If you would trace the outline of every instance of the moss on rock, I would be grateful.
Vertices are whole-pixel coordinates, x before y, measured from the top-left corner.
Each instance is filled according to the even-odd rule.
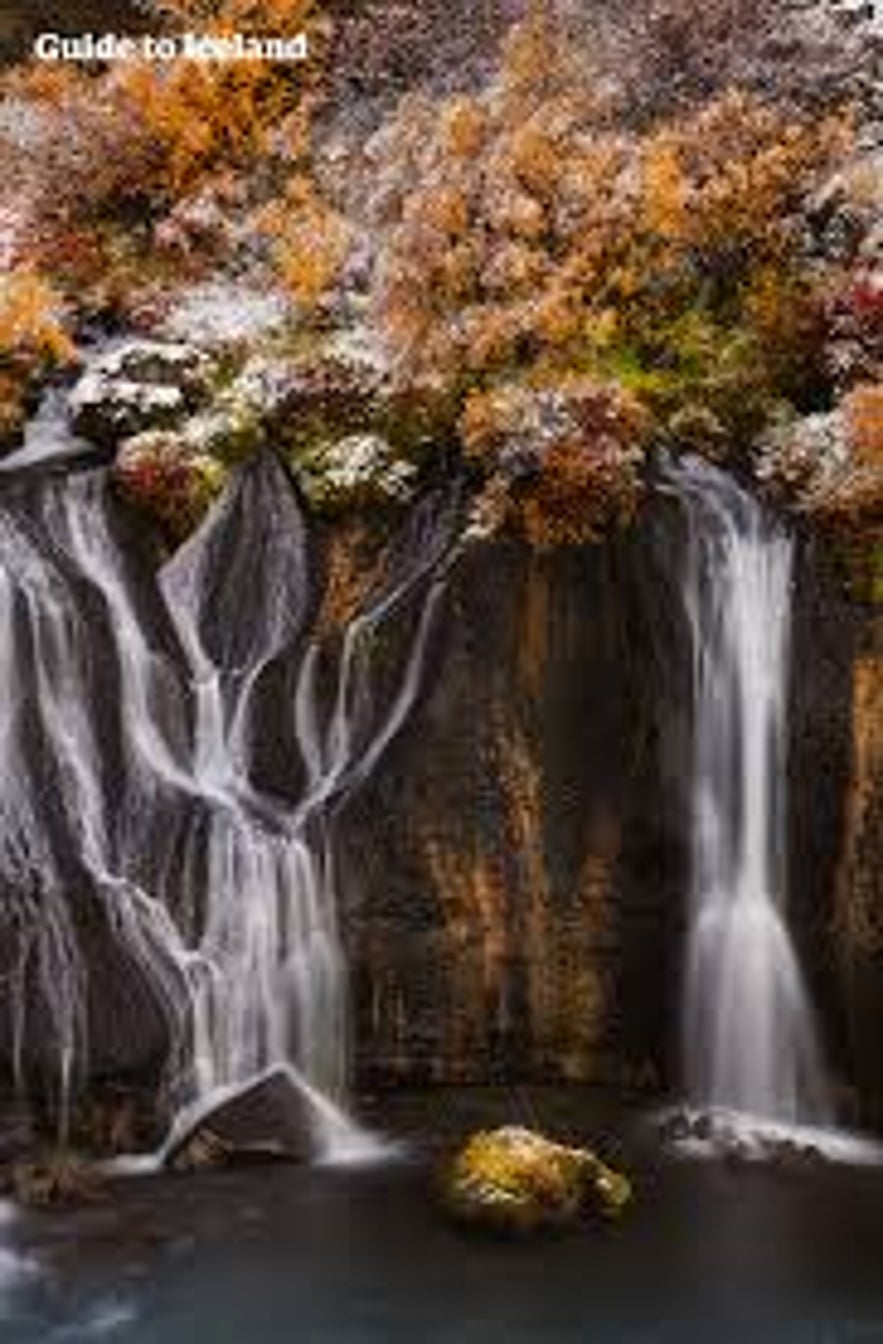
[[[590,1150],[557,1144],[539,1134],[523,1128],[507,1127],[475,1134],[455,1158],[443,1181],[442,1196],[445,1208],[452,1218],[465,1225],[507,1233],[525,1233],[573,1224],[587,1208],[609,1218],[620,1215],[633,1197],[629,1178],[607,1166]]]
[[[317,513],[334,514],[355,508],[406,504],[414,494],[419,470],[415,464],[400,456],[387,440],[376,434],[362,433],[318,444],[296,458],[294,464],[295,474],[308,501]]]
[[[159,430],[151,430],[132,437],[121,445],[112,469],[112,478],[119,495],[158,526],[167,542],[172,545],[179,544],[195,529],[227,480],[228,470],[217,458],[198,450],[181,433]]]

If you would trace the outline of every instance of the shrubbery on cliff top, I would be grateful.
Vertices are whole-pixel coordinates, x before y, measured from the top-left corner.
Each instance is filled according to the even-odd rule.
[[[48,368],[70,362],[74,357],[74,347],[64,328],[64,305],[59,295],[47,281],[28,269],[13,269],[0,279],[0,442],[12,441],[20,431],[26,414],[31,379]]]
[[[321,259],[339,236],[337,219],[313,188],[310,173],[310,123],[321,81],[324,22],[312,0],[163,0],[154,7],[173,26],[188,25],[213,34],[307,30],[313,43],[310,61],[295,64],[248,60],[224,63],[195,61],[118,63],[106,69],[28,64],[6,78],[4,91],[30,108],[31,130],[23,140],[9,139],[6,148],[29,204],[27,259],[75,296],[81,306],[126,312],[144,295],[219,264],[241,245],[258,246],[264,233],[261,211],[278,198],[286,202],[286,228],[274,221],[269,240],[283,275],[295,290],[302,279],[306,298],[313,299],[334,267]],[[299,271],[288,254],[307,237],[314,262]]]
[[[566,481],[604,482],[616,517],[633,478],[635,448],[653,438],[713,453],[748,441],[782,407],[812,408],[827,396],[823,358],[831,301],[845,282],[841,268],[808,258],[806,204],[851,142],[848,117],[804,119],[738,90],[641,131],[627,129],[616,107],[569,52],[554,24],[542,15],[512,30],[498,79],[477,94],[446,100],[410,99],[379,141],[375,225],[381,238],[373,284],[374,319],[403,379],[446,389],[459,409],[461,435],[492,473],[506,467],[504,449],[513,421],[526,422],[525,399],[534,398],[538,410],[574,376],[599,405],[616,406],[617,434],[599,434],[592,417],[582,433],[551,434],[548,460],[535,462],[533,490],[524,472],[524,525],[534,537],[543,532],[536,509],[545,496],[548,539],[594,534],[603,508],[583,510],[584,526],[562,506]]]
[[[81,309],[127,312],[187,280],[258,254],[306,310],[332,292],[354,238],[369,251],[370,323],[388,352],[406,404],[433,404],[440,437],[455,438],[487,487],[487,502],[536,543],[580,542],[629,517],[638,496],[644,452],[656,442],[719,456],[745,449],[772,422],[831,403],[828,339],[838,324],[864,339],[879,318],[879,291],[848,246],[830,255],[818,249],[809,224],[816,192],[850,148],[851,132],[847,114],[805,115],[737,90],[638,110],[569,45],[544,6],[510,32],[497,75],[477,91],[451,97],[411,96],[371,143],[361,191],[370,181],[371,209],[355,226],[317,190],[311,157],[311,124],[320,88],[324,22],[310,0],[154,0],[166,23],[215,32],[308,28],[315,58],[295,67],[258,62],[119,66],[93,71],[28,67],[14,74],[7,87],[29,107],[34,123],[18,154],[31,220],[18,259]]]

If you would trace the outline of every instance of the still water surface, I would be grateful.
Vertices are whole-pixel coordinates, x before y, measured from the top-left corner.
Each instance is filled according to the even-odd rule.
[[[268,1168],[127,1182],[106,1202],[77,1212],[21,1215],[3,1235],[30,1264],[17,1284],[7,1283],[0,1339],[15,1344],[106,1339],[134,1344],[281,1344],[302,1341],[328,1344],[513,1344],[591,1340],[607,1344],[872,1344],[883,1341],[883,1173],[821,1167],[800,1174],[665,1162],[620,1123],[617,1127],[640,1196],[631,1214],[618,1225],[589,1225],[548,1240],[503,1243],[466,1237],[443,1222],[432,1198],[432,1161],[415,1148],[410,1160],[369,1170],[332,1171]],[[592,1131],[601,1139],[612,1132],[599,1123]]]

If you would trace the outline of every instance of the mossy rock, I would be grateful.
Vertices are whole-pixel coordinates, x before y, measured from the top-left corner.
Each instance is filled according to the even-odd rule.
[[[175,432],[154,430],[132,437],[121,444],[111,470],[112,481],[118,494],[158,527],[171,545],[179,544],[194,531],[215,499],[219,496],[228,478],[228,469],[220,460],[195,449],[185,436]]]
[[[633,1198],[629,1178],[607,1166],[591,1150],[564,1146],[524,1128],[507,1127],[478,1133],[467,1142],[444,1175],[442,1186],[442,1201],[448,1214],[459,1224],[493,1232],[520,1234],[573,1225],[589,1210],[605,1217],[618,1217]]]
[[[319,443],[294,458],[293,466],[296,476],[306,498],[317,513],[332,516],[353,509],[407,504],[412,498],[418,482],[419,468],[399,453],[390,442],[377,434],[363,433]]]
[[[205,400],[209,393],[211,362],[202,351],[188,345],[142,340],[132,340],[97,357],[83,374],[71,393],[70,404],[73,426],[78,434],[102,446],[112,446],[124,439],[152,430],[167,430],[178,425]]]
[[[77,1154],[65,1149],[58,1149],[14,1165],[11,1174],[12,1191],[17,1202],[25,1207],[41,1209],[76,1206],[95,1202],[103,1198],[106,1192],[101,1174],[98,1168]]]

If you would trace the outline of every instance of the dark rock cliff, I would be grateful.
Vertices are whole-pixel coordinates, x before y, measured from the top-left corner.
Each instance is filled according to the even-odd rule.
[[[673,976],[669,959],[684,873],[678,803],[660,746],[648,612],[643,605],[640,546],[627,539],[614,546],[541,557],[500,542],[474,550],[453,580],[434,678],[418,715],[369,790],[352,804],[342,828],[352,931],[360,1073],[364,1080],[476,1080],[489,1077],[627,1081],[635,1074],[653,1082],[664,1073]]]
[[[569,1079],[662,1089],[677,1086],[678,989],[689,862],[690,655],[677,586],[679,526],[665,503],[653,502],[631,534],[608,546],[533,556],[516,545],[487,544],[471,552],[452,582],[424,701],[384,767],[341,818],[342,871],[352,964],[357,1076],[363,1085],[487,1079]],[[820,1007],[825,1039],[838,1079],[859,1089],[871,1113],[883,1079],[874,1023],[883,1003],[880,854],[883,798],[883,673],[879,616],[850,601],[827,549],[806,537],[798,554],[791,702],[790,909]]]
[[[690,643],[679,589],[684,531],[676,503],[653,494],[630,529],[602,545],[535,551],[513,540],[475,540],[460,553],[435,621],[413,712],[363,785],[343,792],[334,821],[338,892],[350,970],[354,1084],[362,1090],[428,1083],[576,1081],[654,1092],[676,1089],[679,986],[689,874],[691,755]],[[883,1005],[883,632],[879,609],[852,598],[832,548],[810,533],[800,538],[794,588],[794,654],[790,701],[789,908],[808,968],[835,1074],[869,1119],[883,1119],[883,1062],[876,1027]],[[89,1068],[92,1079],[149,1081],[166,1049],[161,1017],[130,966],[98,927],[89,933]],[[312,529],[309,597],[303,617],[333,666],[339,634],[396,555],[379,528],[337,522]],[[301,643],[266,667],[255,743],[255,780],[267,795],[297,803],[302,763],[286,730]],[[113,771],[118,670],[105,653],[96,677],[91,715],[102,724],[102,754]],[[413,636],[413,614],[384,623],[373,657],[379,697]],[[71,857],[67,891],[80,920],[91,919],[87,882]],[[136,602],[156,647],[167,647],[148,590]],[[214,554],[235,607],[243,588],[235,565]],[[157,824],[157,856],[173,843],[163,812]],[[101,637],[105,617],[84,600],[82,615]],[[33,1033],[31,1069],[42,1071],[42,1028]],[[270,585],[275,601],[290,605],[296,594]]]
[[[883,1120],[883,1050],[878,1025],[883,1017],[883,621],[879,611],[862,621],[851,670],[850,721],[851,736],[848,781],[845,791],[837,873],[833,939],[839,998],[844,1008],[848,1069],[866,1109],[877,1125]]]

